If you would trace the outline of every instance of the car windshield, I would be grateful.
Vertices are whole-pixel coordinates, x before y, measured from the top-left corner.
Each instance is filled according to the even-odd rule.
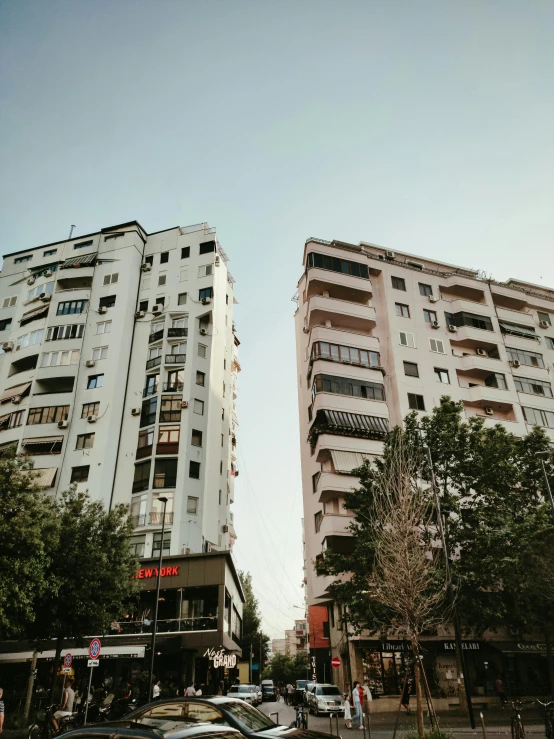
[[[325,686],[321,687],[316,687],[316,695],[331,696],[340,696],[341,694],[339,690],[336,686]]]
[[[244,685],[240,685],[236,686],[233,686],[229,692],[243,694],[252,692],[252,688],[250,686]]]
[[[263,731],[271,728],[275,728],[275,723],[261,712],[247,704],[241,703],[229,702],[221,706],[227,711],[242,725],[249,730],[254,731]]]
[[[296,688],[299,689],[305,689],[308,681],[306,680],[297,680],[296,683]]]

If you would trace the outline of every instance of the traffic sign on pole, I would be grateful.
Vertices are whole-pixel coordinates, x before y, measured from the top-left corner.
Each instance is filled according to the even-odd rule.
[[[99,657],[101,649],[101,643],[98,638],[94,638],[90,643],[89,648],[89,655],[91,659],[95,660]]]
[[[87,666],[91,668],[100,666],[99,665],[99,659],[89,659],[87,663]]]
[[[71,667],[73,659],[72,655],[71,653],[67,653],[64,658],[63,663],[63,668],[67,668]]]
[[[337,656],[331,660],[331,666],[336,669],[337,669],[340,667],[341,663],[341,661],[339,657]]]

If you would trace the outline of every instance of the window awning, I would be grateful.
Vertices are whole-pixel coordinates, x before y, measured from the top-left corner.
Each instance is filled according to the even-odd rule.
[[[532,328],[510,323],[505,321],[499,321],[500,328],[502,333],[519,336],[536,340],[539,339]]]
[[[4,391],[0,397],[0,403],[6,402],[12,399],[17,396],[21,396],[26,394],[31,385],[31,381],[26,383],[14,386]]]
[[[66,260],[61,264],[60,269],[66,269],[71,267],[90,266],[94,265],[97,257],[97,253],[96,253],[82,255],[75,257],[70,258]]]
[[[57,472],[57,468],[35,468],[34,470],[30,471],[30,475],[35,483],[39,486],[44,489],[50,488],[53,486],[55,477]]]
[[[127,658],[140,659],[144,657],[145,653],[145,645],[133,645],[107,646],[102,644],[102,658]],[[0,653],[0,662],[31,662],[33,655],[33,651],[21,651],[19,652],[10,652]],[[88,648],[76,647],[70,649],[72,655],[74,659],[87,659],[89,656]],[[37,653],[38,660],[53,660],[55,656],[55,649],[46,649]]]
[[[49,309],[49,302],[24,314],[20,320],[20,324],[23,325],[34,319],[40,317],[42,314],[46,315]]]
[[[0,456],[4,454],[7,451],[13,448],[14,450],[17,446],[18,441],[13,440],[15,441],[8,442],[1,444],[0,445]]]
[[[346,473],[350,474],[354,469],[361,467],[366,459],[372,459],[371,455],[361,453],[336,450],[329,450],[333,461],[333,465],[336,473]]]
[[[54,436],[52,437],[44,437],[28,438],[23,440],[22,443],[23,446],[38,445],[48,445],[48,446],[63,442],[63,436]]]
[[[387,434],[389,429],[388,419],[384,418],[346,412],[331,410],[324,410],[317,413],[323,413],[327,424],[338,429],[359,431],[368,433]]]

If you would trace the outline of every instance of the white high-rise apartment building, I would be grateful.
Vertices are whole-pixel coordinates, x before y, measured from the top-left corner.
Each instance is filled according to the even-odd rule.
[[[230,549],[234,539],[232,511],[237,419],[235,413],[238,341],[233,326],[234,282],[214,230],[205,223],[148,234],[136,220],[80,237],[5,255],[0,280],[0,449],[11,447],[33,458],[40,485],[55,496],[73,483],[107,506],[129,504],[135,527],[134,547],[139,557],[156,556],[162,546],[165,554],[176,555]],[[167,498],[166,535],[161,543],[162,496]]]
[[[500,423],[515,434],[526,434],[534,424],[542,426],[554,443],[554,401],[551,382],[554,359],[554,290],[511,279],[503,284],[483,277],[476,271],[386,249],[362,241],[359,245],[309,238],[304,247],[304,272],[298,284],[298,309],[295,316],[304,518],[305,561],[310,631],[320,622],[323,607],[328,611],[317,639],[317,656],[329,676],[328,655],[346,647],[340,611],[327,592],[333,577],[317,576],[313,564],[325,549],[348,553],[350,546],[349,524],[353,520],[343,505],[345,492],[358,485],[352,472],[366,457],[381,454],[383,435],[413,410],[423,413],[430,412],[444,394],[462,402],[467,417],[482,416],[486,425]],[[378,646],[365,635],[352,637],[352,644],[360,646],[352,654],[354,677],[382,674],[380,691],[387,691],[388,674],[401,674],[401,654],[391,645],[377,657]]]

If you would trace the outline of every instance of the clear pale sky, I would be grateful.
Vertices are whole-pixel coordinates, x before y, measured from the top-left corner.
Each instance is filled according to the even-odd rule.
[[[238,566],[252,572],[268,633],[276,638],[302,614],[302,607],[301,498],[292,297],[300,274],[303,243],[308,236],[370,242],[483,270],[501,280],[511,276],[554,287],[554,4],[549,0],[380,0],[196,0],[1,0],[0,5],[0,186],[2,254],[65,238],[74,222],[77,235],[136,218],[149,231],[206,221],[215,226],[237,282],[236,322],[241,343],[239,468],[235,510]]]

